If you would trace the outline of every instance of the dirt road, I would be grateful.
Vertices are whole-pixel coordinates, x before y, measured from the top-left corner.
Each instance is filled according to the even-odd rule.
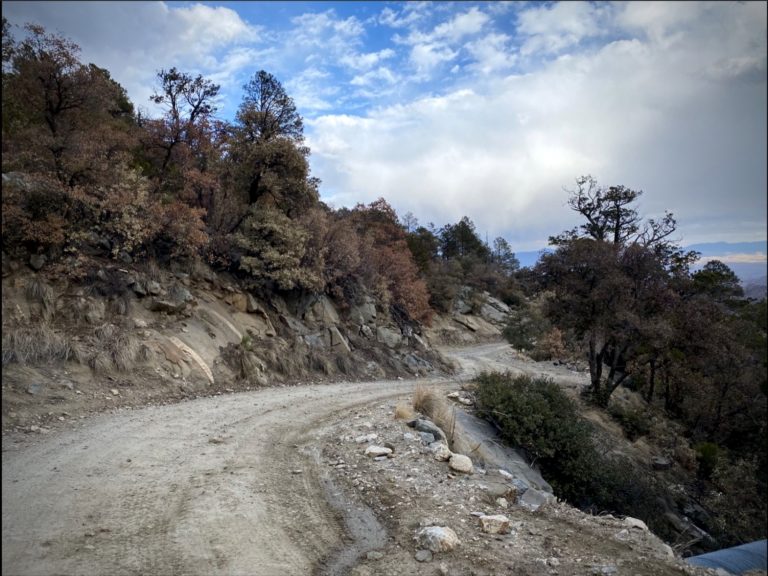
[[[344,561],[354,562],[354,544],[343,526],[365,522],[365,511],[347,511],[311,457],[321,428],[347,415],[355,406],[411,393],[416,383],[446,384],[451,381],[425,379],[275,388],[106,414],[82,422],[79,427],[43,436],[5,436],[3,440],[2,487],[2,571],[3,575],[94,574],[303,574],[340,570]],[[507,344],[493,344],[451,352],[465,367],[464,376],[481,367],[511,367]]]

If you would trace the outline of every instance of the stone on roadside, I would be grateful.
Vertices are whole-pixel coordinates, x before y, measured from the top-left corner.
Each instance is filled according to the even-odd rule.
[[[436,440],[435,436],[433,434],[425,432],[419,432],[419,436],[420,436],[422,442],[426,445],[428,445],[435,442]]]
[[[630,517],[628,516],[624,518],[624,523],[627,527],[639,529],[643,531],[648,532],[649,530],[648,526],[643,521],[636,518]]]
[[[479,518],[479,522],[483,532],[491,534],[505,534],[509,533],[510,527],[510,521],[508,517],[504,515],[484,515]]]
[[[426,432],[434,435],[436,439],[446,439],[445,433],[440,428],[430,421],[425,419],[419,418],[405,423],[406,425],[420,432]]]
[[[452,453],[448,447],[444,442],[434,442],[429,444],[428,448],[432,454],[435,460],[440,461],[447,461],[452,457]]]
[[[378,435],[374,433],[369,434],[356,437],[354,441],[359,444],[372,442],[373,441],[377,439]]]
[[[466,456],[458,454],[454,454],[450,457],[449,464],[450,468],[459,472],[468,473],[473,473],[473,466],[472,462],[470,458]]]
[[[365,455],[373,457],[386,456],[392,453],[392,449],[381,446],[372,445],[368,447],[365,451]]]
[[[415,559],[419,562],[427,562],[431,561],[433,556],[431,551],[422,549],[417,551],[415,555]]]
[[[430,526],[420,530],[416,538],[419,544],[432,552],[446,552],[452,550],[460,544],[458,537],[452,529],[447,527],[434,526]]]
[[[502,497],[500,497],[496,499],[496,504],[501,508],[506,509],[509,507],[509,503],[506,498]]]

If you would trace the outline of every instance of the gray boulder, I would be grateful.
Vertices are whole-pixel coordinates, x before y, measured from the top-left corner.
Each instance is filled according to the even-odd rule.
[[[447,527],[431,526],[422,529],[415,538],[421,547],[434,553],[451,551],[460,544],[458,537],[452,529]]]
[[[440,439],[446,442],[446,435],[441,429],[429,420],[419,418],[407,422],[406,425],[420,432],[425,432],[433,435],[436,439]]]

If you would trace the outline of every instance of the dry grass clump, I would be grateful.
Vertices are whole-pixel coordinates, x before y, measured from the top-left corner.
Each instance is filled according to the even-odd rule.
[[[450,445],[455,427],[455,407],[448,404],[442,395],[436,390],[432,388],[428,388],[422,385],[417,385],[414,392],[412,405],[415,410],[427,416],[439,427],[443,430],[447,437]]]
[[[54,289],[38,277],[32,277],[26,282],[25,292],[26,298],[31,302],[40,304],[47,311],[51,311],[54,309],[55,299]]]
[[[395,419],[400,420],[411,420],[415,417],[415,413],[413,409],[408,404],[400,402],[396,405],[395,410]]]
[[[138,361],[151,357],[151,350],[141,344],[133,333],[123,330],[112,324],[104,324],[93,331],[93,343],[96,347],[87,364],[96,372],[103,372],[113,369],[124,372],[133,368]]]
[[[63,334],[56,332],[48,323],[41,323],[30,326],[3,327],[2,334],[2,365],[13,363],[25,364],[30,363],[50,363],[72,359],[79,360],[81,356],[81,352],[77,344]]]
[[[412,405],[415,410],[432,418],[437,411],[438,406],[441,402],[442,398],[437,391],[420,384],[417,384],[415,388],[413,396]]]

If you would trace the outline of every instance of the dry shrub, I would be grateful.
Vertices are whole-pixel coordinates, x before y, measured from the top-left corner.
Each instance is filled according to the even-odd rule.
[[[411,420],[415,417],[415,413],[413,409],[408,404],[400,402],[396,405],[395,410],[395,419],[400,420]]]
[[[432,418],[435,413],[441,398],[437,392],[433,389],[420,384],[417,384],[414,391],[412,405],[415,410]]]
[[[112,363],[110,358],[106,351],[100,350],[96,350],[91,356],[88,361],[88,365],[94,372],[99,373],[107,372],[112,368]]]
[[[39,304],[47,311],[49,310],[53,310],[55,302],[55,295],[51,286],[50,286],[37,276],[30,278],[26,284],[25,294],[28,301]]]
[[[412,405],[419,412],[429,417],[437,426],[441,428],[446,435],[450,444],[452,440],[455,427],[455,407],[448,404],[444,398],[439,392],[432,388],[428,388],[422,385],[417,385],[414,393]]]
[[[97,347],[87,364],[96,372],[104,372],[113,368],[118,371],[125,372],[134,367],[140,357],[148,355],[142,349],[142,345],[133,333],[125,331],[112,324],[104,324],[93,331],[93,344]]]
[[[315,372],[319,372],[325,375],[329,375],[333,373],[333,366],[326,356],[321,353],[311,350],[308,356],[308,364],[311,371]]]
[[[147,281],[153,281],[161,283],[163,279],[162,272],[155,259],[148,259],[143,269],[144,275]]]
[[[3,327],[2,344],[2,361],[3,365],[14,363],[24,364],[29,363],[38,363],[42,364],[68,360],[76,357],[70,339],[57,332],[47,323],[41,323],[31,326]]]
[[[532,358],[538,361],[553,360],[564,357],[565,353],[565,345],[562,332],[557,328],[553,328],[542,336],[537,342],[534,349],[531,354]]]

